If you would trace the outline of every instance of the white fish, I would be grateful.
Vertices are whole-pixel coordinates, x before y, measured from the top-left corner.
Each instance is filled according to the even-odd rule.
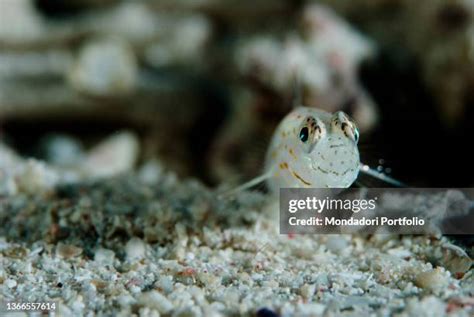
[[[275,191],[282,187],[331,188],[348,188],[356,179],[359,172],[360,160],[358,146],[359,133],[355,123],[346,114],[341,111],[331,114],[324,111],[306,107],[298,107],[286,116],[279,125],[274,134],[268,150],[265,166],[266,173],[270,173],[267,183],[271,190]]]
[[[288,114],[281,122],[274,133],[267,152],[264,173],[252,180],[236,188],[232,192],[243,190],[265,181],[272,192],[277,192],[281,188],[346,188],[351,186],[357,178],[360,171],[395,186],[403,186],[403,184],[383,174],[376,171],[361,163],[358,149],[359,133],[355,122],[341,110],[333,114],[317,109],[306,107],[297,107]]]

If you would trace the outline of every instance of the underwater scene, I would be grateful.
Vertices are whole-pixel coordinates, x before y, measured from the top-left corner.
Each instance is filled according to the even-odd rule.
[[[0,0],[0,316],[76,316],[203,317],[234,316],[265,317],[312,316],[474,316],[474,0],[297,0],[221,0]]]

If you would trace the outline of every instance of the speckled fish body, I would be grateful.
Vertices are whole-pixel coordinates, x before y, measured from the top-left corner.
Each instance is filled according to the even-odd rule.
[[[266,171],[271,173],[271,177],[267,181],[270,190],[277,191],[281,188],[291,187],[316,188],[347,188],[355,181],[359,172],[360,158],[357,144],[359,135],[356,125],[347,115],[340,111],[333,114],[324,111],[306,107],[298,107],[286,116],[276,129],[270,144],[266,159]]]

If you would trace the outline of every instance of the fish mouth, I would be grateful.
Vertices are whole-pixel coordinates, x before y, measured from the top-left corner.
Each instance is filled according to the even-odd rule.
[[[336,176],[344,176],[348,174],[350,172],[355,172],[355,168],[353,167],[349,167],[345,170],[342,172],[337,172],[333,170],[325,169],[318,165],[319,166],[314,167],[313,165],[313,170],[321,172],[325,174],[332,174]]]
[[[303,184],[307,186],[312,186],[312,182],[311,184],[310,182],[306,180],[300,175],[295,171],[289,168],[289,170],[294,177]]]

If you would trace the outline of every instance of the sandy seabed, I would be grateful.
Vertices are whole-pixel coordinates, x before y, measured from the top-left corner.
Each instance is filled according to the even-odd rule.
[[[133,174],[100,181],[60,187],[46,195],[17,195],[2,199],[0,206],[0,300],[5,301],[54,301],[58,303],[57,313],[61,316],[128,316],[132,314],[139,316],[364,316],[372,314],[379,316],[472,316],[474,284],[471,261],[461,249],[442,237],[385,235],[362,236],[348,235],[279,235],[278,230],[278,209],[274,199],[259,193],[243,192],[233,199],[222,199],[215,193],[194,180],[179,181],[172,173],[164,173],[154,180],[145,182]]]

